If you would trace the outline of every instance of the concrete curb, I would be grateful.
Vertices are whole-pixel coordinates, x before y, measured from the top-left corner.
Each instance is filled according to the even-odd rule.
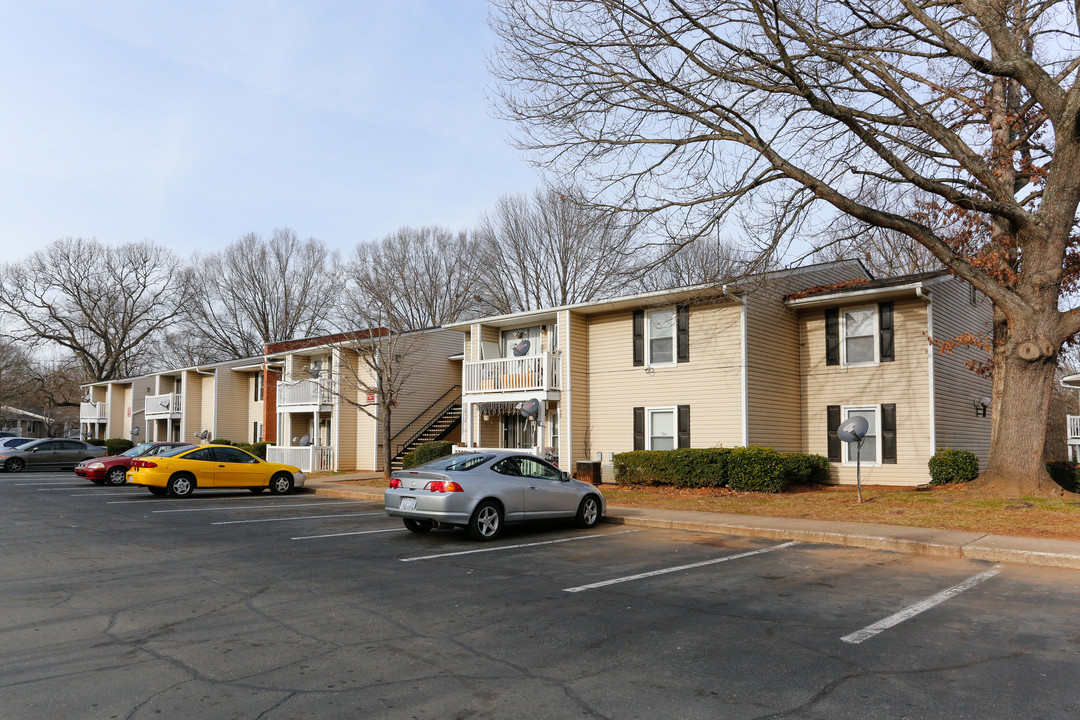
[[[1080,569],[1080,542],[1005,536],[902,526],[726,514],[697,511],[654,509],[609,505],[605,522],[631,526],[681,530],[845,546],[904,553],[1046,567]],[[331,487],[332,483],[315,482],[307,485],[301,491],[327,497],[368,500],[381,503],[384,493],[379,489]]]

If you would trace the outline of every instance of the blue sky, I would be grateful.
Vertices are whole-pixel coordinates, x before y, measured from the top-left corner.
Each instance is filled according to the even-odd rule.
[[[0,261],[14,261],[62,236],[94,237],[111,244],[151,238],[183,255],[217,248],[251,231],[266,236],[276,227],[292,226],[301,237],[315,236],[348,254],[358,241],[375,239],[403,225],[441,224],[455,230],[467,228],[504,193],[531,192],[541,176],[507,140],[514,128],[492,117],[486,57],[496,41],[485,21],[489,7],[483,0],[188,2],[114,1],[101,3],[0,0]]]

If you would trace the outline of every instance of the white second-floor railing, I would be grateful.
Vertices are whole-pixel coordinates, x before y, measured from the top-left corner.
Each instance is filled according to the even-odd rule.
[[[305,473],[332,471],[334,466],[334,455],[332,447],[318,446],[267,446],[267,461],[291,465],[298,467]]]
[[[313,406],[331,404],[333,396],[333,386],[330,381],[319,379],[306,379],[295,381],[278,381],[277,386],[277,398],[276,402],[278,407]]]
[[[486,360],[466,363],[464,371],[464,392],[470,393],[561,390],[561,356],[544,353],[540,355]]]
[[[80,420],[83,422],[94,422],[107,421],[107,410],[105,402],[83,402],[80,406]]]
[[[144,413],[147,418],[174,417],[178,417],[181,415],[183,408],[182,396],[177,393],[168,393],[166,394],[147,396],[144,402]]]
[[[1067,418],[1068,438],[1070,442],[1075,441],[1080,442],[1080,416],[1074,415],[1068,415]]]
[[[520,448],[468,447],[456,446],[452,448],[452,454],[475,453],[491,453],[504,452],[511,450],[518,453],[535,455],[541,458],[544,454],[539,447]]]

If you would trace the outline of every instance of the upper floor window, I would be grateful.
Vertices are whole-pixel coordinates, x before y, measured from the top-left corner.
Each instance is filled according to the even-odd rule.
[[[633,366],[658,366],[671,365],[689,361],[689,306],[684,305],[646,311],[640,310],[633,312]]]
[[[646,325],[647,341],[647,365],[653,365],[670,364],[674,362],[675,324],[675,311],[673,307],[648,312]]]
[[[825,309],[826,365],[868,365],[894,360],[893,307],[892,302],[884,302],[877,305],[839,309],[833,308]]]
[[[842,346],[843,356],[842,362],[846,365],[877,362],[876,323],[875,307],[844,310],[842,314],[843,320],[842,326],[843,340]]]
[[[264,375],[263,371],[259,371],[255,374],[254,389],[254,401],[258,402],[264,400]]]

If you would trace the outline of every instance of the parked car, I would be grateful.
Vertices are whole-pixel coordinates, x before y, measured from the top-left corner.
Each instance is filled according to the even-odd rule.
[[[105,448],[76,440],[45,438],[31,441],[13,448],[3,448],[0,452],[0,467],[7,472],[19,472],[23,470],[42,470],[71,469],[83,461],[106,454]]]
[[[16,434],[14,432],[6,431],[0,431],[0,438],[6,438],[15,437]]]
[[[238,448],[229,446],[208,445],[176,448],[152,457],[135,458],[126,476],[128,484],[146,486],[152,494],[161,496],[184,497],[190,496],[196,488],[246,488],[254,492],[260,492],[268,488],[274,494],[284,494],[303,486],[306,476],[298,467],[264,461]]]
[[[402,518],[406,529],[421,534],[439,526],[458,526],[466,528],[472,538],[483,541],[493,540],[500,534],[505,523],[552,518],[574,518],[579,527],[591,528],[606,514],[606,501],[594,486],[574,479],[551,464],[534,456],[513,452],[455,454],[406,470],[392,472],[389,488],[384,493],[385,512],[390,516]]]
[[[177,442],[143,442],[116,456],[110,456],[86,460],[78,464],[74,470],[75,475],[88,479],[97,484],[121,485],[125,483],[127,472],[136,458],[154,456],[181,447],[189,448],[194,446],[189,443]]]
[[[0,438],[0,448],[14,448],[34,440],[34,438],[12,436],[10,437]]]

